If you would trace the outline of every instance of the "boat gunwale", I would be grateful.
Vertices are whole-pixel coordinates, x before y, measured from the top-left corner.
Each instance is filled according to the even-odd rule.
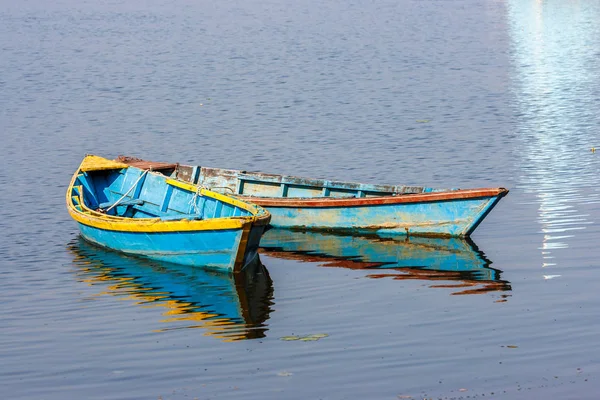
[[[350,198],[318,197],[311,198],[307,197],[269,197],[234,195],[238,198],[265,207],[296,208],[301,207],[308,208],[353,207],[372,206],[396,204],[425,203],[486,198],[501,198],[507,195],[510,190],[503,188],[479,188],[477,189],[459,189],[440,192],[418,193],[402,194],[382,196],[366,197],[361,198],[355,197]]]

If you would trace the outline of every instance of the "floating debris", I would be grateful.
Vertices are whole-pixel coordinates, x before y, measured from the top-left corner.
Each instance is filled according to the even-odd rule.
[[[285,341],[291,341],[298,340],[301,338],[298,336],[284,336],[279,339]]]
[[[431,121],[428,119],[422,119],[420,120],[416,120],[417,123],[427,123]]]
[[[318,334],[314,334],[307,336],[310,337],[319,339],[327,337],[330,335],[324,333],[320,333]]]
[[[285,336],[281,337],[280,340],[287,341],[297,341],[295,340],[304,341],[316,341],[323,338],[327,337],[330,335],[323,333],[317,333],[319,334],[314,334],[303,336],[295,336],[297,335]]]
[[[307,336],[308,337],[303,337],[298,340],[302,341],[316,341],[320,339],[318,338]]]
[[[288,377],[293,375],[293,373],[286,371],[281,371],[276,374],[279,376],[284,377]]]

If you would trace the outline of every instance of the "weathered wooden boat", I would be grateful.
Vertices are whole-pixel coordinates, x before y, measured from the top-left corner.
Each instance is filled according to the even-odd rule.
[[[225,169],[152,162],[120,155],[119,161],[144,169],[159,171],[175,179],[186,181],[232,195],[266,208],[272,215],[271,223],[272,227],[313,230],[340,231],[359,233],[376,233],[380,235],[405,235],[447,237],[468,237],[509,190],[502,188],[459,189],[437,189],[425,187],[352,183]]]
[[[256,261],[237,274],[224,274],[208,269],[168,263],[127,256],[108,249],[103,249],[90,244],[78,237],[67,246],[73,255],[73,262],[78,279],[90,285],[98,286],[101,293],[126,298],[136,304],[163,310],[154,331],[163,331],[188,328],[200,328],[208,335],[226,341],[260,338],[264,337],[267,329],[265,322],[269,317],[273,293],[272,279],[258,256]]]
[[[87,155],[73,176],[66,195],[67,208],[71,216],[78,223],[82,237],[95,244],[130,254],[173,263],[207,267],[236,273],[255,260],[261,236],[270,219],[270,214],[261,207],[150,171],[100,157]]]
[[[455,238],[397,237],[382,238],[376,235],[357,235],[335,234],[328,232],[300,231],[273,228],[267,231],[261,240],[261,254],[269,257],[315,263],[325,267],[342,268],[368,271],[367,278],[390,278],[398,280],[420,280],[437,282],[433,287],[442,287],[460,289],[455,294],[471,294],[500,291],[511,291],[510,283],[502,279],[500,270],[491,267],[491,262],[470,239]]]

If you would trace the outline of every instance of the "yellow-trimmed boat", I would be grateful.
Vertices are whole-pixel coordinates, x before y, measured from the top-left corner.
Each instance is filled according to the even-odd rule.
[[[97,156],[87,155],[73,176],[66,195],[67,208],[72,218],[78,223],[82,237],[92,243],[125,253],[178,264],[206,267],[236,273],[255,260],[261,236],[270,219],[270,214],[259,206],[191,184],[168,178],[161,174]]]

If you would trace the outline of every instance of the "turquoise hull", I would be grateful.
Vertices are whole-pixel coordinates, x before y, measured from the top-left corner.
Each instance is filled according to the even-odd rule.
[[[80,232],[83,238],[94,244],[133,255],[149,258],[155,260],[187,265],[207,267],[208,268],[232,271],[234,266],[243,230],[223,230],[207,232],[182,232],[148,233],[111,231],[100,229],[79,223]],[[257,245],[253,250],[247,253],[244,265],[249,263],[256,255]]]
[[[306,207],[266,206],[272,216],[271,226],[279,228],[337,231],[362,234],[397,235],[467,237],[472,233],[498,201],[500,197],[483,197],[483,198],[392,204],[377,205],[376,204]]]

